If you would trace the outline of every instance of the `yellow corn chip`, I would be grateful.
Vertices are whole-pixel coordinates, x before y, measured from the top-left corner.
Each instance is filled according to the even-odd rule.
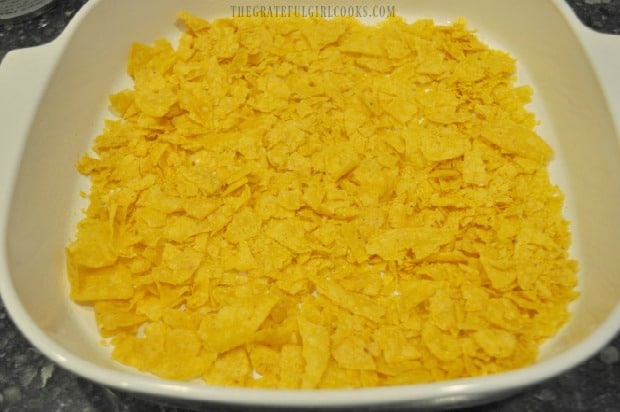
[[[208,384],[291,389],[349,388],[422,383],[482,375],[518,368],[535,361],[540,343],[554,335],[571,316],[566,306],[577,297],[577,262],[569,258],[570,232],[562,214],[564,198],[546,171],[552,148],[536,133],[537,118],[526,109],[534,91],[528,86],[516,86],[516,62],[508,53],[488,48],[460,18],[443,27],[427,19],[409,23],[396,16],[372,27],[351,18],[243,17],[209,21],[182,11],[177,14],[184,31],[175,45],[163,39],[131,46],[126,69],[134,85],[109,96],[114,119],[106,120],[89,153],[78,161],[77,171],[90,179],[89,204],[66,251],[70,298],[93,308],[99,332],[113,346],[112,358],[136,369],[168,379],[201,379]]]

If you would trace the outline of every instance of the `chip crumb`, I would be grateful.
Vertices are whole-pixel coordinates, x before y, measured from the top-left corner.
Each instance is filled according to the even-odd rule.
[[[516,83],[516,61],[508,53],[485,46],[461,17],[445,27],[427,19],[408,22],[396,16],[371,27],[350,18],[232,18],[209,21],[183,11],[177,15],[185,29],[176,45],[164,39],[131,47],[127,69],[134,85],[109,96],[113,113],[76,169],[90,179],[89,204],[66,251],[71,299],[93,307],[102,342],[112,347],[112,358],[140,371],[175,380],[201,380],[208,384],[288,389],[349,388],[423,383],[495,373],[522,367],[536,361],[539,345],[555,334],[570,317],[567,306],[576,297],[578,263],[569,256],[570,226],[562,216],[563,195],[550,180],[547,167],[554,153],[536,131],[538,120],[526,109],[534,90]],[[19,400],[19,391],[8,387],[2,394],[7,402]],[[600,359],[609,364],[617,362],[617,351],[605,350]],[[43,387],[54,371],[51,365],[40,370]]]

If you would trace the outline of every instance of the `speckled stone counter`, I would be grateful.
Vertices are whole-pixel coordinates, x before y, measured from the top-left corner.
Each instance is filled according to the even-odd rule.
[[[95,412],[122,411],[137,412],[141,411],[182,412],[182,409],[141,399],[137,396],[116,391],[90,382],[60,368],[44,356],[25,339],[7,315],[3,305],[0,300],[0,411],[88,411]],[[613,341],[588,361],[556,378],[526,390],[511,398],[471,410],[486,412],[520,412],[575,411],[620,412],[620,334]],[[32,19],[4,25],[0,24],[0,61],[9,50],[42,44],[56,37],[86,0],[66,0],[57,2],[43,14]],[[620,34],[620,0],[567,0],[582,22],[593,29],[605,33]],[[250,408],[231,408],[219,406],[205,406],[200,410],[211,411],[244,411]]]

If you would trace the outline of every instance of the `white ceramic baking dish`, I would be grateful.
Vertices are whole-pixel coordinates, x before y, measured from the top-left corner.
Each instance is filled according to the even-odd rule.
[[[532,107],[542,121],[539,131],[552,145],[557,155],[551,166],[552,176],[566,194],[566,210],[574,236],[573,255],[581,261],[579,300],[573,305],[573,318],[560,334],[545,346],[537,363],[529,367],[492,376],[463,379],[432,384],[352,390],[284,391],[213,387],[198,383],[171,382],[137,372],[110,361],[107,350],[101,347],[91,312],[69,301],[64,266],[64,248],[79,217],[80,200],[77,193],[88,183],[75,172],[74,163],[89,147],[108,113],[106,96],[129,82],[124,71],[128,47],[134,41],[149,43],[161,36],[175,37],[179,32],[175,25],[175,12],[184,9],[208,18],[231,16],[230,2],[198,0],[105,0],[88,2],[57,40],[48,45],[9,53],[0,66],[0,222],[2,226],[0,280],[1,297],[15,323],[35,346],[63,367],[96,382],[127,391],[184,401],[204,401],[267,406],[347,406],[404,404],[416,408],[468,406],[501,398],[569,369],[593,355],[618,332],[620,325],[620,260],[617,253],[620,236],[620,157],[618,133],[620,114],[620,37],[606,36],[583,27],[562,0],[438,0],[392,1],[397,13],[409,19],[429,17],[443,24],[463,15],[484,41],[510,52],[518,59],[520,82],[533,84],[536,95]],[[374,5],[372,1],[359,0],[355,4]],[[235,4],[256,4],[253,0]]]

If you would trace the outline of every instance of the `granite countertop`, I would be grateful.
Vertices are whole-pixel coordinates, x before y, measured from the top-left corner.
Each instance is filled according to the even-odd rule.
[[[103,412],[114,411],[139,412],[143,411],[182,412],[186,410],[143,399],[95,384],[60,368],[44,356],[25,339],[10,319],[0,300],[0,411],[80,411]],[[470,410],[485,412],[587,411],[606,412],[620,412],[620,334],[596,355],[586,362],[554,379],[528,389],[508,399]],[[43,14],[30,19],[7,24],[0,24],[0,62],[6,53],[11,50],[45,43],[55,38],[87,0],[64,0],[57,2]],[[566,0],[586,26],[603,33],[620,34],[620,0]],[[242,411],[251,409],[214,406],[202,409],[209,411]]]

